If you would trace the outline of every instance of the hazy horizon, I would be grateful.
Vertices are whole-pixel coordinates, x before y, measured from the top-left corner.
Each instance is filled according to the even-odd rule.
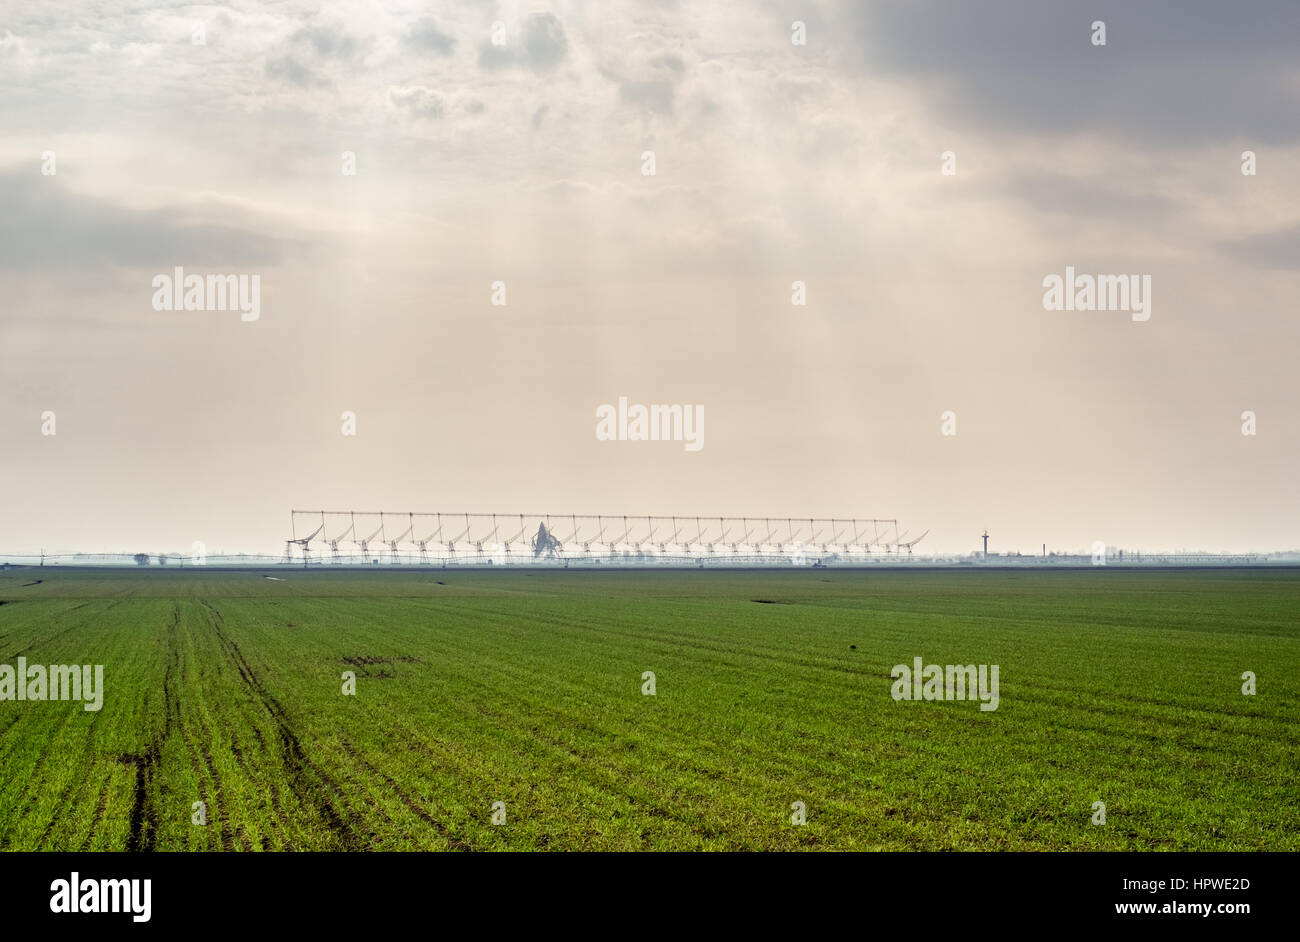
[[[282,552],[292,509],[896,518],[925,554],[972,552],[987,527],[991,551],[1073,552],[1095,543],[1149,551],[1283,552],[1300,546],[1300,393],[1295,378],[1300,339],[1300,6],[1276,0],[1242,10],[1216,3],[934,3],[498,3],[250,2],[238,8],[108,1],[88,9],[60,2],[11,8],[0,21],[0,251],[3,484],[0,555],[45,550]],[[256,317],[229,297],[225,310],[160,309],[158,280],[189,273],[257,278]],[[701,421],[674,440],[602,440],[598,412],[624,398],[633,405],[678,405]],[[1130,310],[1046,310],[1047,279],[1075,275],[1133,277]]]

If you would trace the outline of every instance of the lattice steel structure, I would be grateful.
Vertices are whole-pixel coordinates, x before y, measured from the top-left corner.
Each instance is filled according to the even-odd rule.
[[[632,557],[643,560],[746,560],[788,558],[796,562],[827,557],[850,560],[911,550],[926,534],[908,541],[895,519],[730,517],[686,516],[331,511],[291,511],[292,537],[286,541],[286,561],[310,562],[314,545],[329,549],[328,561],[338,565],[384,561],[371,555],[372,543],[388,548],[387,563],[431,564],[458,561],[502,564],[544,560],[572,560]]]

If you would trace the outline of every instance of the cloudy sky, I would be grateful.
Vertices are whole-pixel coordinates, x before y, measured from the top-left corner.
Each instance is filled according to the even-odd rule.
[[[1261,550],[1299,546],[1300,383],[1300,4],[1277,2],[867,2],[237,3],[229,5],[105,2],[7,4],[0,16],[0,444],[0,553],[33,550],[279,550],[293,509],[897,517],[931,551],[971,551],[987,526],[993,550],[1086,549],[1096,540],[1127,548]],[[1139,323],[1122,311],[1045,311],[1043,279],[1069,265],[1082,273],[1151,275],[1151,319]],[[595,409],[624,395],[633,402],[701,405],[706,445],[596,440]],[[155,311],[152,280],[179,265],[188,272],[259,275],[260,318],[247,323],[234,311]],[[342,434],[342,412],[356,412],[356,436]],[[794,281],[806,284],[806,306],[791,304]],[[1256,174],[1242,175],[1244,150],[1256,153]],[[944,412],[956,413],[956,435],[941,434]],[[1256,435],[1242,435],[1244,411],[1255,413]]]

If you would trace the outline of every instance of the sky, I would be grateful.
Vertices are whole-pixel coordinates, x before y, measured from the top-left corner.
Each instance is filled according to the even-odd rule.
[[[1262,551],[1300,547],[1300,383],[1300,6],[1289,0],[1251,2],[873,2],[231,3],[54,2],[7,3],[0,16],[0,551],[178,551],[202,540],[209,553],[282,550],[292,509],[897,518],[927,552],[971,552],[987,527],[993,551],[1087,551],[1097,541],[1128,549]],[[620,400],[702,409],[704,445],[598,438],[597,409]],[[1075,273],[1150,276],[1149,319],[1121,310],[1047,310],[1044,279]],[[155,279],[175,271],[258,277],[259,311],[157,309]]]

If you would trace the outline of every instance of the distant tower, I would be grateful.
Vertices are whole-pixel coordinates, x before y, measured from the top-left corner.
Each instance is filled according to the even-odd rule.
[[[988,556],[988,543],[989,535],[986,529],[982,535],[984,549],[983,550],[983,555],[986,560]]]

